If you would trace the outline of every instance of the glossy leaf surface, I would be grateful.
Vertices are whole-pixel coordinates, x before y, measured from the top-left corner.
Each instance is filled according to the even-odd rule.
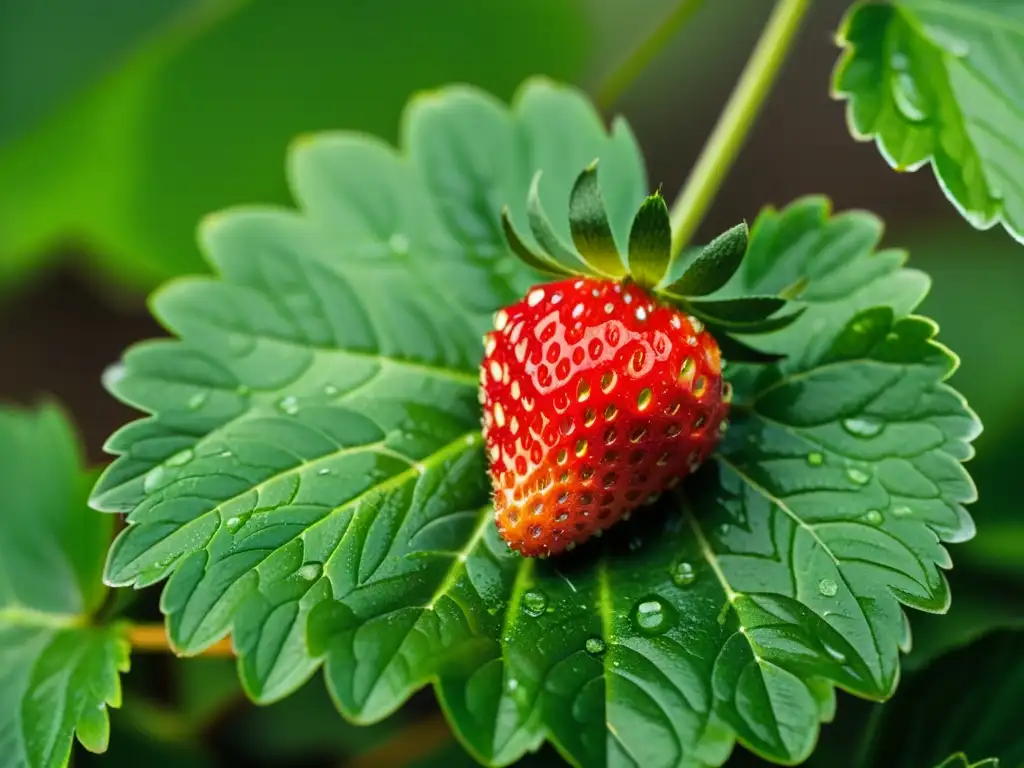
[[[848,100],[848,121],[855,138],[874,139],[886,160],[897,170],[913,171],[930,162],[945,194],[975,227],[986,229],[1000,221],[1015,238],[1024,241],[1024,156],[1024,85],[1019,73],[1024,69],[1024,4],[1001,0],[898,0],[894,3],[860,2],[850,11],[839,36],[846,49],[836,69],[833,86],[836,96]]]
[[[0,518],[0,752],[6,765],[46,768],[67,764],[74,736],[90,751],[105,751],[109,735],[108,706],[120,706],[119,672],[128,670],[128,646],[119,627],[87,626],[88,614],[97,608],[105,593],[100,578],[104,553],[111,535],[111,520],[89,510],[84,500],[92,478],[81,471],[73,433],[56,409],[45,408],[37,413],[0,410],[0,483],[5,495],[4,511]]]
[[[232,632],[245,686],[260,701],[274,700],[294,690],[322,664],[337,707],[356,722],[378,721],[431,681],[461,742],[485,763],[508,764],[546,739],[579,765],[697,766],[723,763],[737,740],[771,759],[793,763],[809,754],[820,722],[833,716],[833,684],[879,699],[891,695],[907,633],[901,604],[942,611],[949,598],[940,569],[950,564],[942,543],[971,535],[963,506],[974,490],[961,467],[978,424],[961,399],[942,383],[955,364],[924,319],[908,317],[927,285],[902,268],[903,254],[874,253],[881,227],[864,213],[830,217],[824,201],[813,199],[761,215],[752,232],[748,257],[720,297],[768,295],[801,280],[808,309],[788,328],[750,338],[751,346],[790,357],[777,367],[728,366],[736,392],[733,424],[716,457],[683,489],[566,557],[543,561],[510,555],[492,524],[476,394],[481,337],[495,311],[521,297],[538,278],[507,249],[499,216],[505,203],[519,232],[527,232],[527,190],[538,166],[544,168],[539,190],[556,236],[568,242],[568,196],[579,168],[598,156],[603,181],[612,233],[626,232],[646,192],[642,164],[621,122],[607,135],[586,103],[572,91],[536,81],[522,91],[510,110],[475,91],[455,87],[413,103],[406,115],[401,154],[376,140],[349,134],[315,136],[295,146],[289,168],[300,212],[248,208],[213,217],[203,229],[203,245],[219,276],[176,283],[157,295],[155,311],[179,339],[138,345],[107,378],[116,396],[152,414],[115,434],[108,447],[120,456],[94,490],[94,504],[129,516],[107,562],[109,582],[142,586],[170,577],[161,601],[175,646],[191,654]]]

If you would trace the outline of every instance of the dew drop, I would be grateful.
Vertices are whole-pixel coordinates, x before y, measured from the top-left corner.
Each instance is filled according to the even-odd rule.
[[[641,633],[648,635],[660,635],[669,629],[672,622],[669,614],[674,610],[658,597],[652,597],[639,602],[635,607],[633,616],[635,624]]]
[[[320,563],[313,562],[302,565],[296,572],[296,576],[305,581],[312,581],[316,579],[321,575],[322,570],[322,566]]]
[[[849,480],[859,485],[867,484],[870,479],[869,475],[861,469],[854,467],[847,468],[845,473]]]
[[[237,516],[233,516],[228,518],[225,522],[225,526],[229,532],[233,532],[237,531],[240,526],[242,522],[241,518]]]
[[[531,616],[536,617],[544,613],[548,605],[548,599],[546,594],[538,590],[529,590],[523,595],[522,602],[522,608],[524,612]]]
[[[299,408],[297,397],[288,395],[278,401],[278,408],[287,415],[297,415]]]
[[[671,577],[674,584],[678,587],[683,587],[688,586],[694,583],[696,579],[696,572],[692,564],[684,561],[676,564],[671,570]]]
[[[892,512],[896,516],[901,517],[905,517],[911,515],[913,510],[908,506],[904,505],[900,505],[893,508]]]
[[[171,467],[178,467],[186,465],[194,458],[194,451],[190,449],[185,449],[169,457],[165,462],[166,466]]]
[[[509,678],[506,685],[509,692],[513,692],[517,690],[519,684],[517,679],[513,678]],[[506,638],[506,642],[508,641]]]
[[[599,655],[603,653],[606,647],[605,643],[601,638],[595,637],[586,639],[585,646],[587,652],[593,655]]]
[[[883,515],[879,510],[871,509],[864,516],[864,520],[869,524],[875,526],[881,525],[883,521]]]
[[[838,585],[833,579],[827,578],[822,578],[818,584],[818,589],[821,595],[828,597],[831,597],[836,595],[838,589]]]
[[[331,470],[330,469],[325,467],[318,470],[317,474],[320,476],[326,476],[331,474]]]
[[[204,391],[196,393],[190,397],[187,403],[187,407],[191,410],[198,410],[207,400],[209,396],[209,393]]]
[[[865,439],[872,438],[880,434],[886,425],[881,421],[873,417],[858,417],[843,420],[842,425],[845,431],[856,437]]]
[[[168,471],[162,465],[158,465],[145,474],[143,481],[143,489],[144,493],[149,494],[161,486]]]
[[[397,255],[404,255],[408,253],[409,247],[409,240],[403,233],[394,233],[389,238],[388,243],[391,250]]]
[[[338,387],[329,383],[324,385],[323,390],[324,395],[329,398],[332,398],[338,395],[340,391]]]
[[[819,452],[812,452],[807,454],[807,463],[812,466],[821,466],[824,462],[824,455]]]

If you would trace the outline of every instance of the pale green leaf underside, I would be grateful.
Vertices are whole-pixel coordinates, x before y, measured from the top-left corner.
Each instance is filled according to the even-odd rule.
[[[109,557],[109,582],[144,586],[171,575],[162,602],[175,646],[192,654],[231,631],[245,687],[260,701],[285,696],[325,662],[328,685],[342,713],[361,722],[381,718],[432,680],[460,739],[484,762],[508,764],[546,738],[578,765],[720,765],[737,739],[776,761],[804,757],[834,706],[831,682],[874,698],[889,695],[906,629],[898,601],[939,610],[948,598],[938,567],[949,564],[938,539],[956,539],[970,530],[961,506],[974,492],[960,465],[977,426],[961,400],[942,385],[952,359],[927,339],[932,327],[906,317],[924,293],[921,281],[901,268],[902,254],[872,254],[879,234],[876,220],[858,215],[829,219],[822,201],[810,200],[758,220],[740,293],[772,293],[772,282],[810,277],[808,316],[820,340],[812,349],[787,330],[757,339],[801,354],[759,380],[734,365],[739,408],[721,459],[692,484],[689,502],[669,498],[572,556],[541,562],[512,556],[498,538],[491,517],[476,395],[480,337],[493,311],[522,295],[535,278],[505,249],[499,215],[505,202],[524,233],[526,192],[537,163],[545,163],[541,194],[556,226],[566,227],[569,190],[580,168],[597,156],[613,233],[624,237],[646,189],[638,153],[622,122],[608,138],[585,102],[568,89],[536,82],[523,89],[510,112],[479,93],[456,87],[412,104],[406,118],[402,155],[370,139],[343,134],[311,138],[293,150],[290,176],[303,213],[252,210],[223,214],[204,228],[203,243],[221,278],[178,282],[158,295],[155,311],[182,340],[140,344],[107,379],[117,396],[154,415],[122,429],[107,446],[119,456],[93,493],[97,507],[130,515]],[[883,341],[839,362],[826,355],[862,305],[882,305]],[[840,422],[860,416],[887,422],[872,439],[846,437]],[[661,607],[662,623],[639,630],[634,612],[642,602]],[[870,508],[887,516],[875,527],[860,521]],[[854,465],[870,476],[862,486],[847,478]],[[838,584],[831,598],[817,591],[826,576]],[[806,463],[812,451],[822,452],[821,466]]]
[[[0,752],[4,765],[14,768],[55,768],[68,762],[74,737],[92,752],[105,750],[109,734],[107,706],[120,706],[119,672],[128,670],[128,646],[120,627],[86,627],[87,614],[99,606],[106,592],[100,580],[104,554],[110,537],[112,520],[89,510],[84,500],[92,478],[80,470],[77,446],[71,428],[55,408],[45,407],[34,413],[0,409],[0,484],[5,496],[0,522]]]
[[[931,160],[943,191],[974,226],[985,229],[1000,221],[1018,240],[1024,241],[1024,116],[1024,5],[1010,0],[899,0],[891,4],[861,2],[850,11],[839,38],[846,49],[836,69],[833,88],[837,96],[849,100],[848,121],[856,138],[875,139],[884,157],[895,169],[912,171]]]

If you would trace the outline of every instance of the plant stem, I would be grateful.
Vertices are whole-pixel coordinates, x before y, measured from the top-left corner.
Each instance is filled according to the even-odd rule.
[[[680,0],[674,8],[604,81],[597,89],[594,99],[600,110],[607,111],[619,98],[626,89],[661,51],[678,30],[690,19],[703,4],[705,0]]]
[[[811,0],[779,0],[728,102],[683,189],[671,208],[671,220],[673,233],[671,254],[675,257],[691,239],[738,154],[777,77],[803,19],[811,4]]]
[[[165,627],[161,624],[140,624],[130,626],[128,630],[128,638],[133,651],[140,652],[174,653],[166,633]],[[200,655],[208,657],[220,657],[231,658],[235,655],[229,638],[224,638],[203,651]]]

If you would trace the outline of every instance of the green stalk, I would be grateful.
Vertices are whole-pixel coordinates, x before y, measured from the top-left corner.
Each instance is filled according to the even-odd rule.
[[[647,38],[643,40],[597,89],[594,99],[600,110],[606,111],[615,103],[626,89],[661,51],[680,28],[682,28],[703,4],[705,0],[680,0],[670,13],[663,19]]]
[[[811,0],[779,0],[728,102],[681,193],[673,204],[670,214],[673,233],[671,254],[674,258],[690,241],[737,156],[779,73],[782,64],[791,48],[797,31],[811,4]]]

